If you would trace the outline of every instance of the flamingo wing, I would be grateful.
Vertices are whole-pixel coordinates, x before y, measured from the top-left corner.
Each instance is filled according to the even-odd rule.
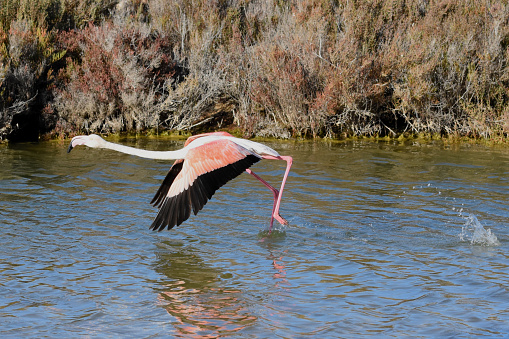
[[[159,208],[167,194],[173,182],[182,169],[183,159],[180,159],[175,161],[160,187],[150,203]],[[226,132],[213,132],[209,133],[205,133],[191,136],[186,140],[184,147],[188,145],[193,141],[201,137],[212,135],[218,135],[223,136],[232,137],[232,135]]]
[[[192,149],[187,154],[183,161],[175,162],[153,200],[160,208],[158,214],[150,228],[160,231],[167,227],[171,229],[189,218],[191,211],[196,215],[219,188],[242,173],[253,164],[260,160],[260,157],[232,141],[225,139],[219,139]]]

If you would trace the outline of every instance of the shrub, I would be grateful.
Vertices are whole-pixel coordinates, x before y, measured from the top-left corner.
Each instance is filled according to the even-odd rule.
[[[63,56],[64,52],[56,50],[53,46],[54,34],[42,28],[35,27],[25,20],[19,20],[11,22],[8,34],[0,31],[0,76],[0,104],[0,126],[3,126],[0,138],[21,139],[26,138],[37,139],[39,131],[39,120],[38,107],[43,107],[52,97],[50,83],[52,79],[51,67],[57,63]]]
[[[505,2],[475,1],[370,0],[348,1],[324,0],[275,1],[241,1],[179,0],[174,2],[135,0],[84,2],[69,0],[0,0],[0,110],[7,112],[30,107],[41,114],[38,118],[46,128],[62,133],[80,130],[103,132],[158,128],[171,129],[216,128],[234,123],[247,136],[377,136],[417,133],[489,137],[509,134],[509,76],[507,67],[509,52],[509,7]],[[10,124],[3,113],[3,125]]]
[[[68,50],[67,67],[59,73],[61,84],[58,89],[53,108],[67,125],[73,126],[73,130],[85,130],[91,132],[116,132],[130,130],[141,130],[147,128],[158,128],[159,116],[163,109],[161,105],[167,95],[167,81],[176,75],[178,68],[171,55],[172,41],[151,31],[148,26],[124,27],[119,24],[105,22],[99,26],[90,25],[84,29],[63,34],[61,41],[63,47]]]

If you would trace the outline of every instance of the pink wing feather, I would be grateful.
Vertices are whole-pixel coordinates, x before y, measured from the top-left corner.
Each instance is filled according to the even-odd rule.
[[[220,136],[233,137],[230,133],[219,131],[221,132],[218,132],[204,133],[191,136],[187,139],[184,145],[184,147],[186,146],[196,139],[201,137],[213,135]]]

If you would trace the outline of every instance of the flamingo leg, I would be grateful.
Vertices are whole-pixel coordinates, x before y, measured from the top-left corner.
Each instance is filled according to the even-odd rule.
[[[274,188],[264,180],[257,175],[249,169],[245,170],[252,175],[273,192],[274,196],[274,202],[273,209],[271,217],[271,223],[269,229],[269,234],[271,233],[274,217],[281,225],[287,225],[288,223],[285,219],[280,216],[279,211],[283,190],[293,162],[293,158],[289,156],[277,156],[279,157],[271,156],[263,156],[264,159],[275,160],[284,160],[287,164],[284,176],[279,191]]]
[[[284,160],[288,163],[287,164],[284,176],[280,187],[279,192],[277,203],[273,215],[280,223],[284,225],[288,224],[288,222],[282,218],[279,214],[279,210],[283,192],[284,187],[290,171],[293,162],[293,158],[290,156],[269,157],[265,156],[264,158],[269,159],[280,160]]]
[[[247,169],[246,168],[246,172],[252,175],[273,192],[274,197],[273,210],[272,208],[271,220],[270,224],[269,231],[270,232],[272,228],[274,217],[274,211],[277,203],[277,199],[279,194],[279,191],[273,187],[263,179],[252,171],[253,170]]]

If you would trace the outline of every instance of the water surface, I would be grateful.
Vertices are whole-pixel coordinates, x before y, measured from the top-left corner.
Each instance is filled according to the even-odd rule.
[[[296,338],[315,337],[509,337],[509,228],[509,150],[467,145],[355,142],[336,143],[306,142],[267,143],[281,153],[295,157],[280,211],[291,224],[267,235],[272,203],[272,193],[246,173],[221,188],[201,212],[173,230],[157,233],[147,230],[157,211],[148,204],[171,165],[167,162],[142,159],[105,150],[78,148],[66,155],[66,143],[51,142],[35,144],[17,144],[0,146],[0,337],[236,337],[243,338],[266,337]],[[165,139],[124,139],[120,142],[144,149],[179,149],[184,142]],[[284,162],[262,161],[252,169],[273,184],[278,184],[284,171]]]

